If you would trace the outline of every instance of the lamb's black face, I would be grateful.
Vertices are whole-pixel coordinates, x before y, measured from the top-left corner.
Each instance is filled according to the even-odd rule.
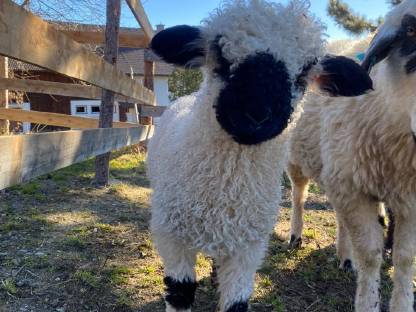
[[[293,110],[291,103],[292,99],[291,88],[292,87],[286,65],[280,61],[276,61],[272,55],[266,52],[259,52],[249,56],[230,73],[229,64],[219,53],[219,64],[215,72],[224,82],[224,87],[221,91],[215,105],[217,119],[223,129],[232,136],[235,141],[241,144],[252,145],[261,143],[277,136],[286,128]]]
[[[410,74],[416,72],[416,17],[412,15],[405,15],[402,21],[401,34],[402,40],[401,44],[400,51],[401,56],[406,57],[410,57],[406,62],[405,68],[407,73]]]

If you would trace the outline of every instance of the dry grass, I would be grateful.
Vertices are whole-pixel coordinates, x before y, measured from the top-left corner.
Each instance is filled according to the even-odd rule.
[[[0,195],[0,311],[14,312],[131,311],[156,312],[165,310],[162,299],[163,290],[161,262],[153,248],[148,229],[150,188],[145,175],[145,158],[143,154],[131,151],[115,154],[111,163],[113,184],[110,188],[96,190],[93,186],[93,161],[79,164],[40,178],[28,184],[10,188]],[[252,303],[252,311],[352,311],[353,296],[355,285],[353,276],[339,270],[334,252],[335,232],[335,218],[319,189],[314,188],[311,198],[307,205],[304,247],[293,252],[287,249],[287,239],[289,228],[289,205],[287,193],[284,200],[280,221],[272,238],[267,258],[256,278],[257,284]],[[201,255],[198,259],[197,273],[200,284],[194,311],[211,311],[215,305],[216,295],[210,279],[211,261]],[[386,265],[382,291],[387,299],[391,286],[389,279],[390,269]]]

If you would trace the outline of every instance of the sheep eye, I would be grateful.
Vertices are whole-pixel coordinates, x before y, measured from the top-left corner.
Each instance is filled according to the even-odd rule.
[[[407,36],[410,37],[414,37],[416,34],[416,29],[414,27],[410,26],[408,26],[406,32],[407,30]]]

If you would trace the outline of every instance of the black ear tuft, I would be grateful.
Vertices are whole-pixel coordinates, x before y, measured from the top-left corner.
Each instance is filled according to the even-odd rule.
[[[332,96],[343,96],[350,97],[362,95],[368,91],[373,89],[373,83],[367,72],[361,66],[351,59],[343,56],[326,56],[320,63],[323,71],[317,75],[316,80],[321,90]]]
[[[164,30],[155,35],[150,44],[152,50],[165,61],[172,64],[183,66],[188,65],[192,67],[196,67],[202,64],[196,64],[191,61],[204,56],[204,50],[199,41],[201,40],[201,32],[199,28],[185,25],[181,25],[179,26],[171,27]]]

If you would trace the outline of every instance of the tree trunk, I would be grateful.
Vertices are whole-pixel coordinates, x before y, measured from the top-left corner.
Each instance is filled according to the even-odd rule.
[[[107,15],[105,38],[106,38],[104,55],[104,59],[112,65],[116,66],[118,53],[118,43],[120,23],[121,5],[121,0],[107,0],[106,16]],[[100,111],[99,128],[111,128],[113,125],[113,116],[115,96],[114,92],[103,90]],[[102,155],[97,156],[95,162],[96,180],[97,186],[106,186],[109,182],[109,170],[110,152]]]
[[[0,56],[0,77],[3,78],[8,78],[8,59],[9,58]],[[0,90],[0,108],[7,108],[8,106],[8,91],[6,90]],[[9,121],[7,120],[0,120],[0,135],[8,135],[9,133]]]

